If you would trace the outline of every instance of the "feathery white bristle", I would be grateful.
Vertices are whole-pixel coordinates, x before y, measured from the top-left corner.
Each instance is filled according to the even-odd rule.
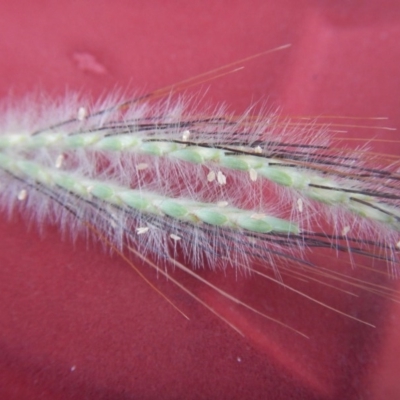
[[[122,102],[112,97],[95,107],[74,95],[60,103],[42,105],[33,98],[14,108],[5,106],[0,131],[0,178],[4,187],[0,194],[0,205],[11,212],[15,208],[25,208],[40,224],[44,221],[55,222],[74,237],[80,231],[93,227],[117,249],[132,248],[161,265],[168,265],[175,256],[194,268],[209,266],[213,268],[234,267],[245,273],[251,270],[254,261],[273,271],[280,277],[279,268],[285,265],[308,265],[307,248],[326,248],[349,254],[350,261],[355,254],[385,260],[395,274],[399,247],[400,215],[400,191],[397,182],[397,164],[382,165],[363,149],[352,151],[332,145],[325,129],[293,124],[272,113],[254,117],[248,113],[240,117],[229,115],[224,109],[212,114],[192,107],[183,97],[176,99]]]
[[[61,102],[54,105],[42,105],[26,100],[24,109],[8,108],[3,118],[0,139],[0,151],[11,156],[31,160],[45,167],[74,172],[80,176],[113,182],[118,185],[141,188],[172,197],[183,197],[196,201],[219,204],[225,201],[238,207],[289,219],[304,231],[314,231],[320,220],[327,220],[332,229],[325,232],[334,236],[347,235],[349,225],[356,240],[364,240],[373,238],[390,253],[396,246],[400,224],[398,187],[393,179],[396,170],[390,165],[382,172],[364,156],[362,150],[352,153],[332,147],[324,129],[316,130],[311,126],[288,128],[289,122],[283,122],[275,114],[253,117],[247,114],[239,118],[227,114],[225,110],[208,117],[207,111],[194,109],[181,97],[174,102],[169,98],[165,101],[133,102],[122,109],[111,105],[115,98],[106,99],[103,104],[97,106],[102,112],[81,105],[89,103],[71,95],[65,102],[64,111]],[[39,203],[31,207],[40,220],[45,213]],[[363,171],[369,171],[370,176],[363,178],[356,177]],[[46,121],[43,110],[51,117],[57,114],[58,122],[53,117]],[[265,191],[274,192],[273,196],[266,196]],[[54,192],[60,189],[46,188]]]

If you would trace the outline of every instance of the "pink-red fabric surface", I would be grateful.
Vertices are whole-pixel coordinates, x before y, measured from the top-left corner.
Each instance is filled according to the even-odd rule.
[[[378,327],[369,328],[302,299],[282,288],[252,279],[228,278],[228,283],[238,295],[259,303],[266,310],[310,336],[307,340],[273,323],[259,320],[183,277],[196,293],[238,325],[247,336],[243,338],[194,301],[152,272],[146,274],[191,318],[188,322],[146,284],[118,255],[109,255],[100,245],[80,238],[73,244],[69,237],[62,238],[57,227],[47,223],[38,226],[25,215],[0,215],[0,398],[7,399],[399,399],[400,385],[397,377],[400,365],[400,309],[395,303],[360,293],[358,300],[314,286],[304,288],[308,293],[366,319]],[[322,115],[387,116],[389,126],[399,127],[400,4],[397,0],[333,1],[151,1],[17,1],[0,2],[0,97],[20,97],[28,93],[43,91],[54,97],[69,91],[77,91],[97,98],[118,89],[128,93],[150,91],[286,43],[293,44],[290,49],[248,62],[242,71],[219,78],[198,89],[213,105],[224,101],[233,111],[242,112],[255,101],[281,107],[282,113],[290,115]],[[376,151],[396,153],[399,149],[381,142],[373,144]],[[319,259],[325,266],[336,267],[335,261]],[[224,277],[205,272],[212,279],[222,281]]]

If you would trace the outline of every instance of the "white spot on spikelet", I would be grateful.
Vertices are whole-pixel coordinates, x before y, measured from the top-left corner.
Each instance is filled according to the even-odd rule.
[[[300,197],[297,201],[297,207],[300,213],[304,212],[303,211],[303,201]]]
[[[218,171],[217,176],[217,180],[220,185],[225,185],[226,183],[226,176],[221,172],[223,171]]]
[[[346,236],[347,234],[350,230],[350,226],[345,226],[342,230],[341,234],[343,235],[341,236]]]
[[[400,242],[399,240],[396,244],[396,248],[400,250]]]
[[[262,148],[259,146],[258,146],[254,148],[254,153],[259,154],[263,153],[262,152]]]
[[[181,240],[181,237],[174,234],[171,234],[169,235],[172,240],[177,241]]]
[[[257,175],[258,175],[256,170],[254,169],[250,169],[249,172],[250,177],[251,181],[255,182],[256,180],[257,182]]]
[[[24,189],[22,189],[18,194],[17,198],[18,198],[19,201],[22,201],[26,199],[27,197],[27,191]]]
[[[185,130],[182,134],[182,141],[188,141],[190,136],[190,132],[189,130]]]
[[[59,154],[56,159],[55,166],[58,169],[60,169],[62,166],[64,160],[64,156],[63,154]]]
[[[143,234],[149,231],[149,227],[139,227],[137,228],[136,229],[136,233],[139,235]]]
[[[226,201],[219,201],[217,204],[218,207],[223,208],[228,206],[230,204]]]
[[[264,218],[265,218],[266,215],[264,214],[254,214],[249,218],[256,220],[260,220]]]
[[[147,169],[148,168],[148,164],[146,163],[140,163],[136,165],[136,170],[140,171],[143,170]]]
[[[210,171],[207,176],[207,181],[209,182],[213,182],[215,180],[216,176],[216,175],[214,171]]]
[[[86,108],[82,106],[83,107],[79,107],[77,115],[77,119],[80,121],[82,121],[86,119],[88,115],[88,112]]]
[[[76,366],[74,364],[72,367],[71,365],[70,371],[72,372],[76,370]]]

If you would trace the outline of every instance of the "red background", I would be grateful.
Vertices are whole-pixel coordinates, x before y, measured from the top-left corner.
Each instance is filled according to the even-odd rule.
[[[10,220],[2,213],[0,223],[0,392],[3,399],[39,398],[44,399],[92,398],[101,399],[261,398],[282,399],[400,399],[398,374],[400,354],[400,312],[395,303],[365,295],[357,302],[317,287],[307,290],[317,297],[364,317],[378,326],[375,330],[341,317],[272,285],[261,284],[253,279],[230,283],[239,294],[252,298],[273,314],[311,336],[305,340],[272,323],[261,322],[188,281],[200,295],[236,322],[247,335],[243,338],[163,279],[154,279],[160,289],[173,299],[192,320],[186,321],[140,279],[118,256],[105,254],[99,244],[88,244],[81,238],[74,246],[68,238],[62,240],[56,227],[46,224],[40,230],[15,213]],[[182,1],[28,1],[0,2],[0,97],[19,96],[40,90],[56,95],[75,90],[98,97],[116,89],[150,91],[282,44],[291,43],[291,49],[259,58],[246,64],[243,71],[209,82],[208,98],[212,103],[226,102],[233,111],[242,112],[255,101],[265,101],[290,115],[321,115],[387,116],[391,127],[399,127],[400,4],[397,0],[333,1],[290,0],[218,1],[186,2]],[[398,148],[374,142],[374,149],[396,153]],[[354,133],[366,137],[376,134],[361,130]],[[388,132],[386,138],[395,139],[397,134]]]

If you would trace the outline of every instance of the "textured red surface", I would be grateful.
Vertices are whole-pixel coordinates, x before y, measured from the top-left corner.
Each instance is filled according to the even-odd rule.
[[[192,320],[186,321],[142,281],[118,256],[105,254],[99,244],[88,244],[83,238],[72,244],[68,237],[62,240],[57,228],[47,224],[38,229],[17,214],[10,221],[2,213],[0,224],[0,397],[6,399],[87,399],[157,399],[237,398],[246,399],[400,399],[398,374],[400,354],[400,309],[394,303],[364,295],[356,301],[318,287],[303,289],[319,298],[378,325],[376,329],[369,328],[303,300],[278,287],[252,280],[228,281],[228,285],[245,298],[260,304],[269,312],[311,336],[308,341],[276,325],[252,317],[187,280],[195,291],[238,325],[247,335],[242,338],[207,311],[162,279],[157,280],[158,287],[174,300]],[[68,90],[77,90],[97,97],[117,88],[147,92],[279,45],[292,43],[291,49],[249,62],[244,71],[212,81],[208,95],[211,102],[224,101],[239,113],[255,100],[281,106],[284,113],[292,115],[331,115],[388,116],[391,126],[400,127],[399,101],[400,77],[398,70],[400,59],[400,5],[399,1],[204,1],[200,2],[66,1],[24,1],[0,2],[0,96],[20,96],[35,90],[42,90],[57,96]],[[375,150],[397,152],[382,144],[373,144]]]

